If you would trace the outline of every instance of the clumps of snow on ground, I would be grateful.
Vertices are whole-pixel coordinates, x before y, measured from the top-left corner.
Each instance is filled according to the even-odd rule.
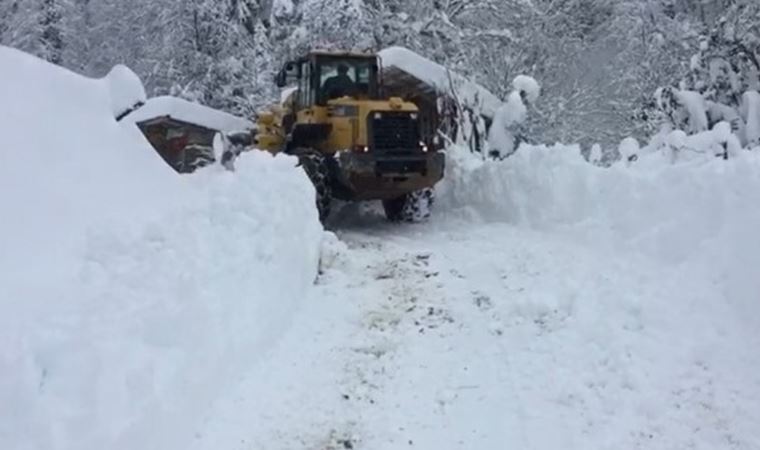
[[[189,177],[179,176],[161,160],[134,125],[116,123],[112,105],[135,98],[101,80],[87,79],[17,51],[0,46],[3,81],[0,85],[0,134],[5,140],[0,154],[0,314],[0,449],[76,448],[81,449],[187,448],[208,406],[280,337],[316,275],[322,232],[313,204],[313,189],[293,158],[251,152],[238,159],[235,174],[216,167]]]

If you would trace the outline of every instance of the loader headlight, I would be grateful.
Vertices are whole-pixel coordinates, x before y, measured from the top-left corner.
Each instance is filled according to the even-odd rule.
[[[419,144],[421,151],[427,153],[429,149],[426,143],[422,141],[420,141]]]

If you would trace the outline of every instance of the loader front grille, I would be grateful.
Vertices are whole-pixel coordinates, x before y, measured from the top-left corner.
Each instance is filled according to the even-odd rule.
[[[419,144],[419,125],[416,119],[416,113],[383,111],[371,113],[368,119],[368,128],[370,139],[370,147],[377,155],[411,155],[421,152]]]

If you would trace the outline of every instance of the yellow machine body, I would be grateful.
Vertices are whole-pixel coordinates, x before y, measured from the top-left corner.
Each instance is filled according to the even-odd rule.
[[[253,138],[255,148],[273,153],[285,153],[297,156],[322,196],[346,200],[397,199],[419,190],[431,187],[443,177],[444,154],[433,150],[432,143],[423,142],[420,137],[420,111],[416,104],[398,97],[385,98],[382,92],[380,59],[375,55],[327,52],[312,52],[299,59],[286,64],[275,79],[280,87],[293,86],[280,103],[271,106],[258,114],[256,134]],[[351,85],[350,94],[334,95],[336,85],[330,86],[330,80],[341,77]]]

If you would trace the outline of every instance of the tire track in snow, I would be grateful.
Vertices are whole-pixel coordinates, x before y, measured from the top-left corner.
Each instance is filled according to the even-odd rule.
[[[359,343],[350,348],[349,357],[345,364],[344,377],[341,384],[345,401],[354,404],[365,436],[350,444],[360,444],[366,440],[389,439],[397,444],[413,445],[413,441],[403,437],[406,431],[403,425],[393,427],[388,412],[393,410],[393,405],[378,399],[388,390],[392,390],[398,382],[399,373],[403,371],[396,357],[411,340],[430,333],[440,332],[455,322],[442,299],[441,285],[435,282],[438,274],[429,269],[430,253],[403,248],[382,238],[376,239],[366,236],[346,233],[342,236],[353,252],[364,252],[368,259],[363,272],[363,283],[370,293],[366,298],[356,299],[363,303],[359,326],[352,337],[352,342]]]

